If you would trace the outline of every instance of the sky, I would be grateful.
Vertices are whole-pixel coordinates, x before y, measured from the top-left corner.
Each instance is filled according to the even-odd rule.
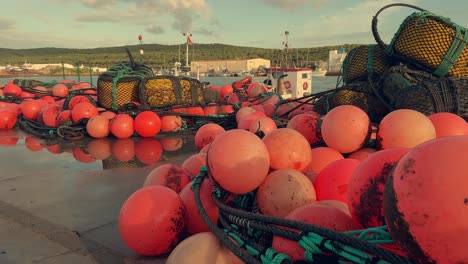
[[[403,1],[381,0],[132,0],[4,0],[1,5],[0,28],[0,48],[12,48],[16,49],[49,47],[64,48],[92,48],[139,44],[138,35],[142,35],[144,44],[167,44],[171,45],[185,43],[186,39],[181,33],[190,32],[193,43],[218,43],[242,46],[268,48],[281,48],[285,31],[289,31],[289,48],[299,48],[346,44],[368,44],[375,43],[371,30],[371,19],[381,7],[394,2],[403,2],[413,4],[435,13],[449,18],[460,25],[468,27],[468,0],[407,0]],[[389,43],[403,20],[416,10],[405,7],[392,7],[384,11],[379,17],[378,31],[385,42]]]

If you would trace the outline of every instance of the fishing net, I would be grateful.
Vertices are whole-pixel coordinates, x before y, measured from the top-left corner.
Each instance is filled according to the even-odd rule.
[[[140,101],[145,109],[154,108],[162,108],[177,105],[190,106],[201,105],[205,104],[204,95],[210,96],[209,91],[205,92],[200,81],[192,78],[171,76],[167,75],[168,76],[157,76],[144,80],[140,86]],[[217,99],[211,96],[210,101]]]
[[[368,76],[372,76],[374,74],[381,74],[387,70],[391,65],[389,58],[385,54],[383,49],[377,45],[367,45],[354,48],[348,53],[343,63],[342,77],[345,84],[351,83],[355,81],[366,80]]]
[[[344,232],[337,232],[330,229],[297,221],[264,215],[258,210],[255,191],[246,194],[236,195],[229,193],[216,184],[212,192],[212,198],[219,210],[218,223],[213,223],[202,205],[200,195],[200,187],[202,180],[210,175],[206,167],[202,167],[199,174],[194,180],[192,188],[196,205],[201,216],[211,231],[221,242],[225,246],[243,261],[250,264],[271,263],[292,263],[290,256],[279,252],[273,248],[272,240],[274,236],[285,238],[294,243],[304,250],[304,260],[295,263],[378,263],[384,264],[391,263],[415,263],[403,256],[393,241],[385,226],[374,228]]]
[[[377,90],[380,97],[391,109],[412,109],[428,115],[439,112],[448,112],[456,114],[468,120],[468,77],[461,77],[457,78],[453,77],[438,78],[426,72],[414,70],[404,66],[394,66],[382,78],[381,88]]]
[[[136,63],[127,48],[126,50],[130,59],[130,63],[123,63],[115,65],[99,76],[97,84],[97,95],[99,104],[104,108],[116,111],[128,103],[137,102],[139,101],[139,85],[141,80],[150,77],[154,76],[152,69],[145,65]]]
[[[445,76],[458,77],[464,77],[468,76],[468,49],[465,47],[468,40],[467,29],[451,21],[447,18],[439,16],[416,6],[405,4],[390,4],[379,10],[372,21],[372,28],[374,37],[378,44],[388,55],[439,77]],[[395,6],[404,6],[413,8],[419,10],[406,18],[403,22],[389,45],[385,44],[380,37],[377,30],[377,17],[383,10]]]

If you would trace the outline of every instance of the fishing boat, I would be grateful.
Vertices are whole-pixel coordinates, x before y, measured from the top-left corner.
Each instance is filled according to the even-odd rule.
[[[324,70],[320,68],[316,68],[316,69],[312,71],[312,76],[315,77],[325,77],[327,73],[327,70]]]
[[[266,68],[267,77],[263,82],[271,91],[281,95],[285,99],[291,99],[303,97],[312,94],[312,80],[313,72],[311,68],[303,68],[295,67],[293,63],[289,61],[288,52],[288,40],[289,32],[285,30],[285,40],[283,43],[283,47],[279,64],[274,67]]]

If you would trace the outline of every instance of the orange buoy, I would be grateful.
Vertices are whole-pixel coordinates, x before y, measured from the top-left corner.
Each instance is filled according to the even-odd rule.
[[[314,184],[317,196],[317,200],[334,200],[341,201],[347,203],[347,196],[349,180],[357,167],[359,165],[360,161],[352,159],[340,159],[330,163],[324,168],[321,171],[317,176],[314,182]]]
[[[46,107],[45,107],[43,111],[42,112],[42,119],[45,125],[47,126],[54,127],[58,127],[57,117],[58,117],[61,112],[61,108],[58,106],[54,105],[50,105]]]
[[[267,117],[273,117],[274,113],[276,109],[276,105],[272,104],[264,104],[263,107],[264,112]]]
[[[72,110],[71,111],[71,115],[72,121],[76,123],[82,119],[86,118],[90,118],[99,114],[96,107],[92,104],[88,102],[81,102],[74,106]]]
[[[160,142],[164,151],[172,152],[176,151],[180,149],[184,146],[184,142],[183,138],[177,137],[173,137],[175,138],[160,138]]]
[[[201,153],[205,153],[205,155],[208,151],[211,144],[211,143],[206,145],[198,152]]]
[[[174,132],[182,128],[183,122],[182,124],[182,120],[180,116],[173,115],[169,115],[167,116],[163,116],[160,118],[161,126],[161,131],[172,132]]]
[[[29,118],[27,119],[37,120],[37,116],[39,111],[42,107],[41,103],[40,103],[36,100],[27,100],[29,101],[25,101],[21,102],[20,107],[21,105],[21,111],[24,117]]]
[[[114,141],[111,147],[112,156],[119,161],[123,162],[127,162],[131,160],[135,157],[135,144],[133,140],[129,138],[124,138],[122,139],[118,139]]]
[[[348,204],[341,201],[333,200],[320,200],[322,201],[317,201],[313,204],[318,205],[329,206],[334,207],[342,211],[348,215],[351,216],[351,214],[349,210]]]
[[[112,153],[111,150],[111,143],[109,139],[107,138],[100,138],[98,139],[92,139],[88,144],[87,148],[90,155],[97,160],[104,160],[110,157]]]
[[[140,136],[143,137],[152,137],[156,135],[160,132],[161,128],[161,120],[159,116],[154,112],[150,111],[143,111],[136,116],[134,123],[135,132]]]
[[[259,187],[256,195],[259,209],[264,215],[268,215],[276,217],[284,217],[294,210],[302,206],[310,204],[317,200],[314,186],[310,180],[302,173],[296,170],[290,169],[279,169],[270,173]]]
[[[317,202],[312,204],[306,205],[296,209],[286,216],[286,219],[297,221],[330,229],[339,232],[358,230],[362,227],[353,219],[348,215],[339,209],[334,207],[319,205]],[[305,250],[295,241],[278,236],[274,236],[272,247],[280,253],[286,254],[290,256],[292,261],[297,261],[304,260]]]
[[[238,103],[240,102],[240,98],[239,97],[236,93],[233,93],[229,95],[227,99],[227,103],[229,104],[233,104]]]
[[[189,171],[182,167],[176,164],[166,164],[158,167],[152,170],[148,175],[143,183],[143,187],[154,185],[160,185],[165,186],[173,190],[178,194],[190,181],[191,176]]]
[[[250,107],[243,107],[239,109],[236,114],[236,122],[238,123],[243,117],[256,112],[256,110]]]
[[[99,114],[99,115],[103,116],[110,120],[115,117],[116,113],[111,111],[104,111]]]
[[[143,138],[136,143],[135,148],[135,155],[138,160],[145,164],[150,165],[155,163],[160,160],[162,156],[163,150],[162,144],[156,139],[152,138]]]
[[[209,123],[200,127],[197,131],[194,138],[195,144],[195,145],[199,151],[200,150],[205,146],[208,144],[212,143],[215,139],[216,137],[224,133],[225,129],[219,125],[214,123]]]
[[[188,114],[193,115],[204,116],[204,111],[202,107],[198,106],[192,106],[187,108]]]
[[[182,163],[182,167],[189,171],[192,179],[196,177],[199,173],[202,166],[206,166],[207,157],[207,153],[199,153],[193,155],[189,157]]]
[[[176,192],[164,186],[150,186],[138,190],[129,197],[124,203],[120,211],[118,222],[119,231],[122,239],[129,248],[138,253],[145,256],[156,256],[169,253],[173,247],[177,244],[179,236],[183,232],[185,225],[185,210],[182,201]]]
[[[223,84],[225,85],[221,86],[220,93],[221,97],[223,98],[228,95],[233,93],[233,87],[229,84]]]
[[[440,113],[435,113],[428,116],[434,127],[436,131],[436,138],[440,138],[445,136],[460,135],[468,135],[468,123],[461,117],[455,114],[446,112],[438,112]]]
[[[109,119],[108,119],[104,116],[100,115],[96,115],[96,116],[91,117],[88,121],[86,125],[86,130],[89,135],[94,138],[102,138],[106,137],[110,134],[109,123]]]
[[[365,160],[368,157],[374,153],[378,151],[377,150],[373,148],[362,148],[350,154],[347,158],[351,159],[355,159],[361,161]]]
[[[111,133],[116,137],[121,139],[124,138],[128,138],[132,136],[134,132],[134,121],[130,115],[126,114],[117,114],[111,121],[110,119],[109,128]]]
[[[71,111],[69,110],[63,110],[57,117],[57,122],[58,126],[67,125],[71,125],[73,123],[71,117]]]
[[[224,114],[230,114],[235,112],[235,111],[232,105],[222,105],[221,108],[221,113]]]
[[[4,87],[3,92],[5,96],[20,97],[22,90],[19,86],[14,84],[11,82],[10,82]]]
[[[12,112],[13,113],[18,117],[21,113],[21,106],[19,104],[13,103],[8,103],[8,104],[0,108],[2,108]]]
[[[317,174],[321,172],[327,165],[336,160],[344,159],[343,154],[342,154],[335,149],[328,147],[318,147],[312,149],[312,160],[305,170],[307,172],[312,172]]]
[[[253,98],[258,96],[262,94],[266,94],[267,92],[267,91],[264,85],[260,83],[253,83],[249,85],[247,90],[247,94],[249,98]]]
[[[182,241],[173,249],[164,264],[198,263],[228,264],[243,264],[245,263],[226,247],[223,244],[212,232],[202,232],[190,236]],[[229,237],[234,244],[238,245],[233,239]]]
[[[204,107],[203,108],[205,117],[206,116],[216,116],[218,115],[220,111],[220,107],[219,106],[215,104],[216,105],[208,105]]]
[[[353,218],[357,220],[364,228],[378,227],[385,224],[384,216],[382,207],[384,186],[391,171],[400,158],[410,150],[409,148],[390,148],[373,154],[359,164],[359,165],[354,171],[349,181],[348,187],[347,198],[348,205]]]
[[[68,108],[69,110],[73,110],[74,107],[80,103],[84,102],[88,102],[88,103],[92,102],[85,96],[80,95],[72,97],[68,103]]]
[[[274,120],[269,117],[264,116],[256,118],[252,121],[249,127],[249,131],[253,133],[262,132],[263,132],[265,136],[267,134],[277,129],[277,126]]]
[[[50,104],[54,103],[55,101],[55,99],[51,96],[47,95],[45,96],[41,96],[39,100],[42,100]]]
[[[237,126],[239,130],[240,129],[249,130],[251,124],[254,120],[259,118],[260,117],[266,117],[266,115],[262,112],[256,112],[249,114],[242,117],[241,118],[239,121]]]
[[[271,132],[264,137],[263,136],[263,141],[268,150],[271,168],[276,169],[294,169],[303,172],[312,160],[312,155],[311,148],[306,138],[298,132],[289,128],[280,128]]]
[[[268,150],[262,140],[255,135],[247,131],[239,129],[232,129],[220,135],[212,142],[207,154],[207,163],[209,170],[209,174],[219,183],[221,187],[234,194],[243,194],[254,190],[262,183],[268,173],[270,165]]]
[[[67,97],[69,93],[69,89],[68,88],[65,84],[59,83],[55,85],[54,85],[52,89],[52,94],[57,97],[63,97],[61,98]]]
[[[382,119],[379,125],[377,135],[377,143],[380,149],[392,148],[397,147],[412,148],[422,143],[436,138],[436,132],[434,126],[429,118],[423,114],[417,111],[409,109],[400,109],[391,112]]]
[[[318,143],[321,139],[320,129],[318,127],[318,122],[319,116],[314,115],[310,114],[300,114],[295,116],[288,122],[287,127],[288,128],[295,130],[302,134],[307,140],[310,144]]]
[[[366,112],[354,105],[341,105],[334,108],[323,117],[321,128],[322,137],[326,145],[335,149],[342,153],[350,153],[355,151],[362,147],[366,143],[370,136],[370,120]]]
[[[194,197],[194,192],[192,189],[193,181],[191,181],[180,191],[179,195],[183,203],[186,210],[186,229],[189,234],[194,234],[204,232],[209,232],[210,230],[205,222],[201,216],[199,211],[196,205]],[[212,198],[212,193],[214,186],[213,180],[209,178],[205,178],[201,183],[200,188],[200,197],[202,205],[208,216],[212,222],[217,223],[218,221],[218,208],[214,202]]]
[[[292,102],[287,102],[289,103],[284,103],[279,105],[275,110],[276,112],[274,115],[279,118],[286,119],[287,119],[288,116],[290,112],[292,112],[295,107],[296,107],[294,103]]]
[[[0,110],[0,130],[5,130],[12,129],[15,125],[17,121],[17,115],[13,112],[5,108],[1,109]]]
[[[20,95],[20,97],[23,101],[26,100],[32,100],[36,97],[35,94],[28,92],[22,91]]]
[[[395,166],[388,179],[384,190],[383,205],[385,218],[390,234],[397,245],[412,259],[419,263],[465,263],[468,259],[468,252],[466,248],[468,241],[468,187],[468,164],[466,156],[461,153],[468,153],[468,136],[449,136],[422,143],[404,155]]]

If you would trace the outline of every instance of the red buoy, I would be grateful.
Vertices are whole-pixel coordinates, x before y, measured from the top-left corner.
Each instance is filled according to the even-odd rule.
[[[185,226],[185,210],[182,201],[176,192],[164,186],[150,186],[138,190],[129,197],[124,203],[120,211],[118,225],[121,236],[126,245],[134,251],[142,255],[149,256],[156,256],[168,253],[177,244],[179,236],[183,231]]]
[[[398,162],[388,178],[384,191],[383,204],[385,218],[390,234],[397,245],[412,259],[419,263],[465,263],[468,259],[468,252],[466,246],[468,242],[468,184],[468,164],[466,156],[462,153],[468,153],[468,136],[449,136],[423,143],[406,153]]]
[[[152,137],[156,135],[160,132],[161,128],[161,120],[159,116],[154,112],[150,111],[144,111],[140,113],[135,117],[134,126],[135,131],[139,136],[144,137]]]
[[[225,189],[230,192],[236,194],[243,194],[254,190],[262,183],[268,173],[270,165],[268,150],[262,140],[255,135],[247,131],[239,129],[232,129],[220,135],[212,142],[207,154],[208,166],[210,175]]]
[[[371,155],[360,163],[358,167],[354,171],[349,181],[347,196],[348,206],[353,217],[365,228],[377,227],[385,225],[383,210],[382,206],[384,186],[391,171],[400,158],[410,150],[409,148],[392,148],[390,149],[382,150]]]

